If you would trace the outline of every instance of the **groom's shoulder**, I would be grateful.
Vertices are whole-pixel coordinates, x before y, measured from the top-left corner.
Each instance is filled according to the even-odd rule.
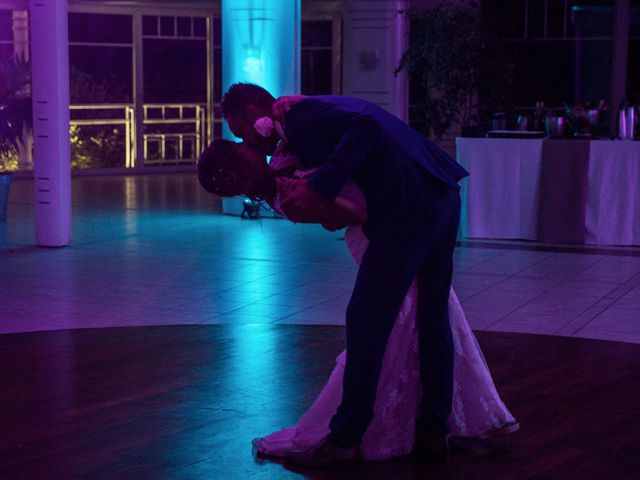
[[[352,97],[333,95],[321,95],[317,96],[309,96],[292,105],[286,116],[287,124],[292,125],[301,124],[312,118],[325,118],[330,117],[338,112],[351,112],[370,115],[374,118],[378,118],[377,107],[369,102],[358,98]]]
[[[314,114],[314,113],[330,111],[335,108],[352,110],[358,99],[335,95],[319,95],[315,96],[308,96],[291,106],[288,117],[294,117],[298,115]]]
[[[373,105],[368,101],[360,98],[347,96],[337,95],[320,95],[314,96],[307,97],[312,100],[314,99],[318,101],[323,102],[330,103],[338,105]]]

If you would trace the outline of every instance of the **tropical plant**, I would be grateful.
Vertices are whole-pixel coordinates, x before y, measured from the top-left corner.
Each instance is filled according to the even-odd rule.
[[[485,122],[494,111],[505,108],[509,101],[509,86],[514,80],[514,68],[507,47],[497,36],[491,18],[477,2],[444,2],[419,14],[411,19],[409,46],[400,59],[396,74],[406,68],[410,82],[410,117],[422,133],[431,138],[440,139],[455,123],[464,126]]]
[[[7,60],[0,58],[0,171],[17,169],[17,156],[23,141],[25,133],[32,129],[32,106],[30,90],[31,70],[30,62],[19,57],[13,57]]]
[[[94,125],[72,125],[70,129],[71,151],[71,165],[73,169],[92,168],[103,168],[118,167],[122,165],[125,151],[124,128],[119,126],[110,127],[98,124]],[[70,99],[72,104],[105,104],[116,103],[124,96],[122,88],[105,79],[94,79],[91,75],[71,66],[70,73]],[[94,111],[85,111],[86,118],[93,118]],[[109,116],[112,112],[107,112],[103,114]]]

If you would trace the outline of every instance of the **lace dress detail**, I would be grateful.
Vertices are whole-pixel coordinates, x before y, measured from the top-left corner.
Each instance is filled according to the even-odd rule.
[[[361,449],[366,460],[382,460],[407,454],[412,450],[415,437],[415,427],[421,395],[418,342],[418,334],[416,326],[417,288],[414,280],[404,300],[391,333],[385,353],[374,406],[374,416],[363,438]],[[494,430],[516,422],[498,395],[483,355],[452,288],[448,304],[454,349],[454,386],[452,412],[450,422],[452,436],[481,437]],[[341,402],[346,350],[336,358],[336,365],[329,379],[312,405],[294,427],[278,431],[254,441],[254,445],[259,452],[271,456],[286,456],[289,451],[308,449],[329,433],[329,422]],[[346,243],[355,261],[359,264],[369,243],[360,226],[347,228]],[[365,205],[364,195],[354,183],[348,181],[339,195],[356,204]],[[297,178],[305,178],[315,170],[296,173]],[[280,211],[280,197],[276,196],[274,207]]]
[[[366,432],[361,446],[363,457],[368,460],[382,460],[410,453],[415,439],[415,426],[421,394],[417,329],[415,324],[417,291],[415,281],[407,293],[393,328],[385,354],[374,409],[374,417]],[[454,347],[454,390],[452,412],[450,419],[452,436],[471,437],[482,437],[492,430],[512,424],[516,421],[499,397],[483,355],[456,296],[452,288],[449,300],[449,311]],[[336,358],[336,365],[328,381],[312,405],[294,427],[275,432],[254,442],[256,449],[267,456],[286,456],[288,451],[310,448],[329,432],[328,425],[341,400],[346,350]],[[360,227],[354,226],[347,229],[346,242],[355,260],[359,263],[368,243]]]

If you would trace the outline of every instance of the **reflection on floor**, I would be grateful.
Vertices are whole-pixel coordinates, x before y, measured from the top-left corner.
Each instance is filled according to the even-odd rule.
[[[33,183],[29,180],[13,180],[7,223],[0,224],[0,265],[3,307],[0,313],[0,333],[99,327],[198,324],[341,324],[356,270],[342,239],[343,232],[329,233],[316,226],[291,224],[274,218],[254,221],[219,215],[219,201],[207,196],[198,186],[193,173],[121,177],[78,177],[73,179],[73,245],[60,249],[34,248]],[[478,330],[551,334],[640,343],[640,249],[573,249],[539,248],[529,243],[463,242],[456,252],[454,284],[472,326]]]
[[[251,439],[294,424],[319,392],[333,367],[336,355],[343,347],[344,327],[313,325],[226,325],[162,326],[76,330],[0,335],[2,394],[0,398],[0,479],[153,479],[392,480],[637,479],[640,468],[640,417],[636,407],[640,378],[640,345],[583,339],[480,331],[478,337],[501,397],[522,426],[518,432],[485,440],[456,440],[447,462],[427,462],[407,457],[337,470],[308,470],[266,461],[255,461],[251,454]]]

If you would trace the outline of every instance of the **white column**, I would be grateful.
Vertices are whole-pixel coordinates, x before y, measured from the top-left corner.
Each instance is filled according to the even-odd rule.
[[[234,83],[241,82],[253,83],[263,87],[276,97],[300,92],[300,0],[222,0],[222,83],[224,92]],[[232,214],[241,214],[243,207],[241,197],[223,198],[223,213]],[[235,138],[224,123],[223,136],[230,139]]]
[[[32,80],[33,114],[34,166],[36,242],[39,246],[56,247],[68,245],[71,239],[71,199],[69,113],[69,80],[67,0],[30,0],[31,24]]]
[[[408,28],[407,5],[405,0],[349,0],[347,6],[347,11],[344,22],[344,53],[343,60],[344,70],[343,95],[359,97],[381,106],[405,121],[408,119],[408,82],[405,70],[396,76],[394,72],[399,63],[400,58],[406,49],[408,41]]]
[[[300,0],[222,0],[222,81],[225,92],[232,83],[241,82],[255,83],[263,87],[276,97],[300,92]]]

